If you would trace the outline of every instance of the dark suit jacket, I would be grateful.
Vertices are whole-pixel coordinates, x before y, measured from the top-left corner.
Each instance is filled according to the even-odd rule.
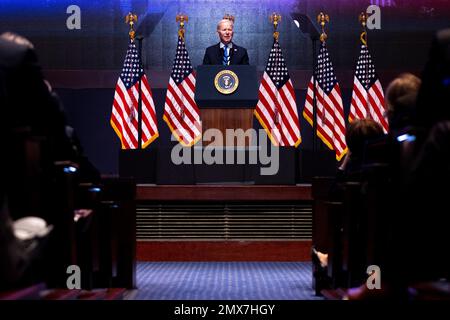
[[[220,42],[218,44],[211,46],[206,49],[203,61],[203,65],[218,65],[222,64],[224,52],[224,50],[220,48]],[[246,49],[237,45],[233,43],[233,47],[230,51],[230,65],[249,65],[249,58]]]

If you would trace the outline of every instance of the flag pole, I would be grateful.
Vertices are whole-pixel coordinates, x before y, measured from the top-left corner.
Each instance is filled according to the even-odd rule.
[[[318,64],[317,57],[318,59],[317,50],[317,37],[313,41],[313,177],[316,172],[315,167],[316,169],[317,155],[317,145],[318,145],[317,141],[318,137],[317,132],[317,70]],[[329,17],[326,13],[320,12],[317,17],[317,21],[321,27],[321,33],[319,37],[320,42],[323,43],[327,40],[327,35],[325,32],[325,26],[329,21]]]
[[[139,77],[139,85],[138,106],[138,149],[142,149],[142,77]],[[143,69],[142,58],[142,45],[143,37],[140,35],[135,38],[138,40],[138,54],[139,60]]]
[[[368,51],[367,31],[366,27],[367,23],[367,19],[368,17],[366,12],[362,12],[359,16],[359,22],[361,23],[362,27],[362,32],[360,36],[360,40],[362,44],[366,46],[366,47]],[[368,93],[366,88],[367,88],[368,83],[367,83],[369,76],[368,64],[365,65],[364,75],[364,79],[366,83],[364,83],[364,85],[366,97],[365,96],[366,102],[368,99]],[[372,119],[372,115],[368,111],[367,114],[367,118]]]
[[[317,78],[316,70],[317,66],[317,39],[313,39],[312,42],[313,64],[313,119],[312,123],[313,127],[312,147],[313,151],[313,177],[315,173],[315,157],[317,149],[317,141],[316,143],[317,135],[317,98],[316,94],[317,90],[316,91],[317,82],[316,78]]]
[[[361,23],[363,30],[360,36],[360,39],[363,44],[367,46],[368,46],[367,41],[367,31],[366,27],[367,23],[367,13],[363,12],[359,15],[359,22]]]
[[[314,37],[311,37],[312,41],[313,65],[313,119],[312,124],[313,128],[312,145],[313,152],[312,157],[312,177],[314,177],[316,173],[317,151],[317,93],[317,68],[318,64],[317,57],[318,59],[317,50],[317,42],[318,38]],[[317,18],[317,21],[320,23],[319,19],[320,13]],[[320,40],[323,38],[320,34]]]
[[[185,31],[184,26],[186,21],[187,23],[188,19],[188,16],[184,14],[180,13],[176,15],[176,22],[180,22],[179,23],[178,37],[185,41],[184,37]],[[185,116],[185,105],[183,104],[181,105],[180,106],[180,115],[183,120]]]
[[[279,33],[277,30],[278,25],[281,20],[281,15],[275,12],[271,14],[269,18],[271,22],[273,25],[274,31],[273,33],[274,41],[278,42],[279,37]],[[274,122],[277,127],[280,122],[280,114],[278,100],[279,93],[277,89],[276,93],[275,110],[274,109],[275,113]],[[278,63],[278,60],[276,60],[276,63]],[[278,67],[277,64],[276,67]]]
[[[138,40],[138,58],[141,65],[137,68],[143,67],[142,64],[141,54],[142,52],[142,44],[143,36],[136,36],[136,31],[135,33],[134,25],[137,21],[137,15],[130,13],[126,17],[126,23],[130,25],[129,35],[132,42],[136,39]],[[139,89],[138,92],[138,110],[137,114],[138,120],[138,144],[137,149],[141,149],[142,147],[142,90],[142,82],[141,77],[139,77],[138,84]]]

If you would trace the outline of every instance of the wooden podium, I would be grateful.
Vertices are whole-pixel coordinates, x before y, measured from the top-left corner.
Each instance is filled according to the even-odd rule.
[[[240,128],[244,131],[252,128],[253,121],[253,109],[245,108],[222,109],[216,108],[206,108],[201,110],[202,126],[202,131],[204,132],[209,129],[218,129],[222,133],[223,137],[226,137],[226,129],[236,129]],[[235,144],[233,141],[224,140],[225,146],[249,146],[251,143],[248,138],[243,145],[238,140]],[[214,142],[203,142],[204,145],[222,145]]]
[[[205,65],[197,67],[197,77],[195,97],[196,102],[201,110],[202,128],[203,134],[209,129],[216,129],[220,131],[224,139],[222,144],[216,141],[202,143],[217,146],[248,146],[252,142],[246,138],[244,143],[237,141],[226,141],[226,129],[241,129],[245,131],[253,128],[253,111],[258,99],[258,89],[255,66],[241,65],[230,66],[212,65]],[[229,70],[238,76],[239,84],[237,90],[230,94],[224,94],[218,91],[215,85],[215,79],[217,74],[225,70]]]

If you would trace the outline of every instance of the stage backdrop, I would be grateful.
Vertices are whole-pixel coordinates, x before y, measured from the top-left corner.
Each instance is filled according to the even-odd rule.
[[[310,45],[306,36],[301,34],[289,16],[294,11],[306,13],[313,18],[322,10],[330,15],[329,48],[336,68],[352,68],[356,60],[360,27],[357,15],[372,3],[381,6],[381,30],[370,31],[369,38],[379,69],[415,69],[423,63],[430,35],[433,30],[447,26],[450,19],[450,0],[374,0],[370,1],[356,0],[233,0],[223,1],[201,0],[77,0],[0,0],[0,30],[10,30],[18,32],[30,38],[39,50],[44,68],[49,69],[120,69],[127,44],[127,26],[124,22],[124,17],[130,10],[139,16],[137,32],[144,36],[143,56],[146,67],[158,70],[165,70],[171,67],[176,44],[177,28],[175,17],[180,11],[190,16],[186,28],[186,44],[194,66],[201,63],[205,47],[215,43],[217,39],[215,32],[217,22],[226,12],[235,16],[235,42],[248,48],[251,64],[257,64],[260,70],[264,68],[272,40],[272,28],[268,17],[273,12],[281,12],[280,40],[289,69],[310,69]],[[70,5],[78,5],[81,15],[81,29],[68,30],[66,20],[71,14],[65,12]]]
[[[222,1],[200,0],[32,0],[0,0],[0,31],[14,31],[26,36],[35,44],[45,73],[62,96],[71,120],[79,134],[88,155],[104,173],[117,173],[117,165],[119,142],[109,124],[109,115],[113,98],[113,90],[122,66],[128,42],[128,28],[123,17],[130,11],[138,15],[137,32],[143,36],[143,61],[152,87],[155,91],[158,113],[163,109],[163,99],[175,52],[177,36],[176,14],[181,12],[190,16],[186,28],[186,44],[193,66],[201,64],[205,47],[217,43],[216,25],[226,12],[235,16],[235,43],[248,48],[251,64],[256,65],[261,74],[266,64],[273,39],[269,15],[273,12],[281,12],[280,42],[294,85],[298,93],[299,115],[303,109],[304,91],[311,75],[312,56],[310,39],[299,31],[290,16],[292,12],[304,12],[314,20],[321,10],[331,16],[328,46],[338,79],[343,87],[345,104],[347,111],[353,72],[359,50],[359,37],[361,29],[357,16],[373,3],[381,8],[381,30],[369,30],[369,44],[383,85],[400,72],[411,71],[419,74],[425,62],[431,37],[435,30],[449,26],[450,16],[450,0],[368,0],[234,0]],[[67,20],[74,12],[73,5],[80,9],[80,29],[68,29]],[[302,120],[303,143],[298,148],[311,149],[311,128]],[[157,143],[165,145],[167,138],[164,132]],[[159,118],[159,125],[162,129],[166,125]]]

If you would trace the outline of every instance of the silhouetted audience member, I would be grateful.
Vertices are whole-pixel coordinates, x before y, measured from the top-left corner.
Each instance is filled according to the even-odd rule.
[[[348,299],[380,298],[389,298],[406,299],[409,292],[408,288],[424,281],[437,281],[443,279],[450,280],[450,263],[446,256],[450,242],[448,204],[450,171],[450,28],[438,32],[432,44],[428,61],[422,74],[422,82],[418,91],[415,111],[405,118],[396,118],[394,128],[401,128],[411,123],[416,130],[412,134],[392,135],[398,142],[413,141],[415,152],[407,157],[407,161],[401,160],[403,150],[390,155],[391,177],[394,183],[388,187],[393,196],[386,200],[386,208],[392,216],[392,232],[389,238],[389,247],[384,247],[386,258],[382,269],[383,289],[382,294],[372,290],[368,290],[363,284],[360,288],[349,290]],[[407,103],[407,108],[413,107],[417,80],[405,78],[410,83],[401,87],[409,90],[401,101]],[[395,88],[386,95],[388,100],[399,89]],[[396,169],[401,169],[406,173],[402,176],[396,175]],[[398,107],[398,99],[392,99],[393,107]],[[391,85],[398,86],[401,82],[398,80]]]
[[[360,181],[362,177],[361,175],[364,151],[367,143],[375,139],[379,139],[384,137],[383,127],[378,123],[371,119],[356,119],[348,126],[346,133],[346,140],[348,152],[341,164],[338,168],[335,181],[330,189],[329,196],[329,200],[340,202],[344,201],[345,183],[351,181]],[[315,275],[316,279],[320,277],[325,282],[327,282],[328,253],[317,251],[314,247],[312,250],[312,261],[314,265]]]
[[[449,183],[450,179],[450,28],[438,32],[432,44],[429,59],[425,67],[422,78],[423,83],[418,96],[417,123],[423,128],[424,136],[418,155],[412,164],[410,178],[407,182],[407,189],[409,193],[408,210],[409,217],[405,222],[409,232],[404,244],[408,249],[406,253],[409,266],[407,275],[414,280],[435,280],[450,277],[450,268],[449,259],[440,259],[448,250],[450,235],[448,229],[450,225],[450,216],[448,212],[448,197],[450,193]]]
[[[54,161],[58,160],[58,154],[64,145],[68,145],[69,141],[66,137],[59,107],[55,102],[44,81],[33,45],[26,39],[18,35],[8,32],[0,35],[0,129],[3,140],[0,173],[1,220],[2,236],[0,240],[2,272],[3,285],[7,287],[23,285],[25,272],[32,262],[30,253],[25,243],[16,237],[12,225],[12,221],[29,216],[36,216],[48,221],[55,212],[51,205],[53,196],[51,189],[54,178]]]
[[[390,155],[390,161],[396,171],[403,174],[402,181],[409,173],[410,163],[416,155],[417,150],[416,146],[421,142],[417,140],[422,137],[421,129],[416,127],[414,121],[417,105],[416,107],[417,98],[422,83],[421,79],[410,73],[404,73],[392,81],[389,85],[386,91],[386,103],[388,107],[389,137],[390,149],[386,150]]]
[[[4,150],[9,150],[6,165],[2,174],[8,186],[10,211],[13,219],[31,215],[40,216],[51,220],[49,207],[45,204],[51,201],[51,195],[40,193],[36,190],[48,190],[51,183],[51,178],[54,174],[54,163],[58,161],[72,161],[79,166],[79,176],[84,180],[90,180],[97,183],[100,179],[100,174],[84,155],[81,145],[73,129],[68,125],[62,105],[49,83],[44,80],[33,45],[26,39],[16,34],[8,32],[0,35],[0,76],[1,126],[12,139],[5,139]],[[23,163],[25,158],[29,163]]]
[[[20,218],[34,216],[39,218],[29,220],[30,224],[37,221],[49,224],[60,221],[63,213],[57,204],[60,199],[55,199],[56,192],[61,186],[57,185],[57,162],[62,161],[71,161],[80,168],[79,172],[83,179],[98,182],[101,176],[82,153],[82,149],[73,129],[67,123],[61,103],[49,84],[43,77],[34,48],[30,41],[16,34],[8,32],[0,35],[0,133],[3,140],[0,166],[0,290],[6,287],[26,285],[25,274],[30,267],[36,254],[34,249],[38,243],[30,244],[29,239],[19,239],[20,231],[14,228],[18,219],[24,226],[28,221]],[[52,238],[52,251],[58,247],[58,238]],[[56,233],[63,235],[65,231],[55,224]],[[53,251],[49,255],[59,255]],[[29,278],[33,282],[34,274]]]
[[[347,299],[380,298],[394,298],[401,299],[406,296],[406,287],[404,283],[395,283],[397,275],[397,265],[393,267],[392,263],[398,264],[397,254],[400,249],[393,244],[394,234],[402,226],[403,220],[397,212],[404,209],[392,199],[405,198],[404,179],[409,166],[407,161],[411,161],[413,153],[408,150],[410,135],[415,132],[412,126],[417,97],[421,82],[419,78],[411,74],[402,74],[391,82],[386,91],[387,112],[389,124],[389,131],[387,135],[382,135],[382,127],[372,120],[364,120],[360,123],[351,124],[347,132],[347,143],[350,151],[349,158],[344,160],[343,167],[354,174],[341,175],[348,177],[355,177],[354,172],[358,173],[356,180],[360,181],[370,188],[371,196],[365,197],[366,201],[377,201],[366,205],[371,207],[368,213],[371,220],[376,221],[376,226],[372,225],[370,229],[376,243],[372,247],[371,256],[374,262],[382,268],[382,291],[368,291],[364,283],[360,288],[349,289]],[[352,165],[348,168],[347,162]]]
[[[40,190],[47,190],[50,177],[53,175],[53,162],[58,159],[57,153],[62,149],[58,144],[67,145],[68,141],[66,137],[59,107],[55,102],[44,81],[33,45],[26,39],[10,32],[0,35],[0,58],[1,82],[0,86],[1,116],[1,125],[9,139],[5,139],[4,149],[9,151],[5,153],[7,164],[2,169],[2,177],[9,188],[6,189],[11,216],[15,219],[31,215],[46,217],[48,210],[43,199],[39,194]]]
[[[56,102],[44,80],[33,45],[27,39],[12,33],[8,32],[0,35],[0,55],[1,81],[1,100],[2,124],[11,130],[28,130],[32,133],[64,140],[64,128],[65,124],[60,105]],[[55,148],[55,153],[60,149]]]
[[[368,142],[382,138],[384,135],[383,129],[381,125],[372,119],[358,119],[350,123],[346,132],[346,141],[348,149],[348,152],[338,170],[338,176],[339,180],[357,177],[361,170],[361,166],[363,162],[365,146],[366,146]]]
[[[386,90],[386,96],[387,112],[390,131],[396,132],[411,126],[416,108],[416,103],[417,97],[421,84],[421,79],[410,73],[404,73],[399,76],[389,84]]]

